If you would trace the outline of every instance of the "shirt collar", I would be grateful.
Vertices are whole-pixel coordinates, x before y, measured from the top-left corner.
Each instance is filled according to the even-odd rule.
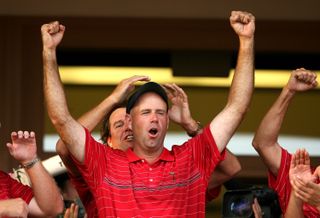
[[[161,154],[158,159],[159,162],[159,160],[168,161],[166,162],[174,161],[174,156],[168,149],[164,148]],[[130,163],[133,162],[138,161],[143,159],[139,157],[133,152],[133,151],[130,147],[128,150],[127,148],[126,154]]]

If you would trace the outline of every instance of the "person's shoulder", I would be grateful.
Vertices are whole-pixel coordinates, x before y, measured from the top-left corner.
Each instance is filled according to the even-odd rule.
[[[8,179],[6,178],[11,178],[9,174],[1,170],[0,171],[0,179],[6,179],[4,178]]]
[[[109,151],[112,152],[116,155],[122,156],[126,156],[126,152],[120,149],[116,149],[108,146],[105,147],[107,147],[111,150]]]
[[[171,154],[176,156],[177,155],[182,154],[180,153],[188,151],[192,144],[192,138],[189,139],[182,144],[180,145],[175,144],[171,146],[171,150],[168,150]]]
[[[120,150],[122,149],[117,149],[110,147],[107,145],[105,145],[105,149],[108,155],[107,156],[112,159],[117,160],[122,160],[122,161],[127,159],[127,156],[126,151]]]

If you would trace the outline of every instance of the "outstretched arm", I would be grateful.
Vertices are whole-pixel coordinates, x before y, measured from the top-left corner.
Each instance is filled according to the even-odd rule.
[[[7,146],[11,155],[25,167],[26,172],[27,172],[31,182],[34,195],[34,197],[29,204],[29,210],[31,215],[46,216],[53,216],[58,214],[62,212],[63,208],[63,204],[62,197],[56,184],[53,179],[45,169],[42,164],[37,158],[35,133],[26,131],[20,131],[16,132],[12,132],[11,135],[12,143],[7,143]]]
[[[51,23],[42,25],[41,30],[43,46],[43,60],[44,82],[44,94],[49,117],[55,128],[59,134],[61,139],[64,141],[72,155],[80,162],[84,162],[85,136],[85,132],[82,126],[76,121],[73,118],[70,114],[68,109],[66,99],[59,73],[56,55],[56,48],[63,38],[65,27],[56,21]]]
[[[78,122],[85,127],[91,132],[101,121],[101,120],[111,112],[115,106],[125,101],[127,96],[134,88],[134,83],[140,81],[149,81],[149,77],[145,76],[132,76],[132,77],[122,80],[110,95],[94,108],[83,115],[78,119]],[[56,149],[63,162],[70,172],[75,176],[81,175],[74,163],[70,155],[69,151],[67,147],[61,139],[59,139],[56,145]]]
[[[259,126],[257,130],[252,143],[254,147],[262,158],[264,162],[270,171],[275,175],[277,175],[281,160],[281,148],[278,142],[278,136],[286,113],[288,109],[290,103],[292,99],[297,91],[305,91],[313,88],[317,86],[316,74],[303,68],[299,68],[301,69],[294,70],[291,75],[286,86],[283,89],[280,95],[264,117]]]
[[[303,203],[301,199],[300,200],[297,196],[296,197],[294,192],[292,189],[290,196],[286,211],[285,210],[284,218],[293,218],[291,217],[299,218],[303,218],[306,216],[304,216],[302,208],[303,208]]]
[[[237,63],[230,90],[227,103],[225,107],[212,121],[210,125],[210,129],[220,152],[224,149],[227,144],[241,122],[249,106],[253,92],[254,82],[254,42],[255,20],[254,16],[250,13],[237,11],[232,11],[230,19],[230,24],[239,37],[240,44]]]

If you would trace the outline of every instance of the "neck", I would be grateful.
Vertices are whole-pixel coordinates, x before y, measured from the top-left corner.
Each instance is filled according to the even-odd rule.
[[[136,155],[141,158],[145,160],[150,164],[152,164],[156,162],[161,154],[164,148],[164,146],[161,147],[157,149],[141,149],[141,147],[135,145],[133,150]]]

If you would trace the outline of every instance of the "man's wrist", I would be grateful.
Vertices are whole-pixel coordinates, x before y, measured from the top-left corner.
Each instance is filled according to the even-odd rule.
[[[113,107],[121,103],[119,99],[115,96],[116,95],[112,93],[112,94],[108,96],[105,100],[107,102],[111,105],[113,106],[111,107]]]
[[[254,47],[254,36],[250,37],[244,36],[239,36],[239,41],[241,49],[249,49],[251,51]]]
[[[35,164],[39,162],[41,160],[37,157],[34,158],[34,159],[28,162],[22,163],[20,165],[21,168],[28,169],[32,168]]]
[[[202,128],[202,126],[200,122],[198,121],[193,121],[196,123],[192,124],[190,124],[194,126],[190,128],[190,126],[188,130],[187,128],[187,132],[188,136],[193,137],[200,133],[200,132]]]
[[[285,85],[283,89],[286,94],[292,96],[296,93],[296,90],[295,90],[289,87],[291,86],[287,85],[289,84]]]

